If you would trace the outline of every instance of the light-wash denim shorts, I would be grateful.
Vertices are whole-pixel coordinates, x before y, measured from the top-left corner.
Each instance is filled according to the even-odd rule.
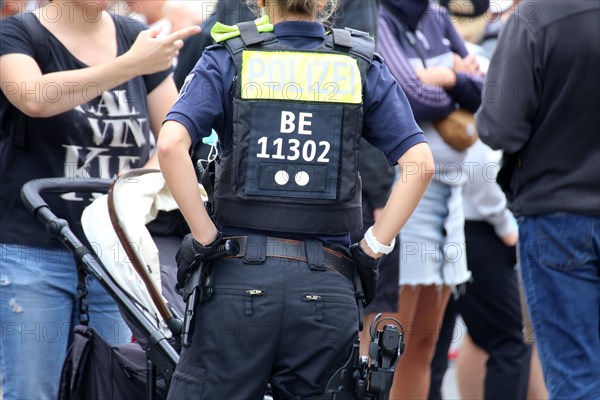
[[[467,267],[464,231],[464,217],[462,201],[462,186],[450,186],[433,179],[416,209],[401,231],[400,276],[399,285],[443,285],[454,286],[464,283],[470,279],[471,275]]]

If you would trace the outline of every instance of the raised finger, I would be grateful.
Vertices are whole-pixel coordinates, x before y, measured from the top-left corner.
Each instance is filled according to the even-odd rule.
[[[149,37],[154,38],[156,38],[160,33],[162,29],[161,27],[153,27],[155,28],[150,28],[144,31],[145,32],[147,33]]]
[[[199,33],[201,30],[199,26],[190,26],[177,31],[170,34],[164,38],[168,41],[174,42],[178,40],[182,40],[192,35]]]

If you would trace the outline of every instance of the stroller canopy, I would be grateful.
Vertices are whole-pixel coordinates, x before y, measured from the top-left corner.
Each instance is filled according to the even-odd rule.
[[[168,212],[179,209],[159,170],[132,170],[116,180],[112,188],[112,201],[114,208],[113,223],[115,216],[137,258],[150,279],[142,279],[129,258],[111,220],[109,212],[109,195],[104,195],[98,198],[83,212],[81,220],[86,237],[95,253],[112,277],[136,302],[149,319],[154,321],[167,337],[171,337],[171,333],[150,294],[146,282],[150,282],[158,292],[162,294],[161,264],[159,258],[159,249],[146,225],[155,220],[161,211]],[[207,194],[200,184],[199,190],[204,200]],[[168,303],[163,295],[163,302]]]

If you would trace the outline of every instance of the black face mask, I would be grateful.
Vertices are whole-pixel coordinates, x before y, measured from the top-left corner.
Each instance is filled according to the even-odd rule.
[[[382,4],[388,11],[391,14],[398,19],[411,30],[416,30],[418,23],[428,8],[429,4],[429,0],[382,0]]]
[[[439,4],[444,7],[447,8],[450,14],[455,16],[470,17],[476,17],[482,15],[486,13],[490,6],[490,0],[478,0],[462,1],[458,1],[454,5],[452,0],[439,0]],[[448,7],[452,5],[452,7]]]

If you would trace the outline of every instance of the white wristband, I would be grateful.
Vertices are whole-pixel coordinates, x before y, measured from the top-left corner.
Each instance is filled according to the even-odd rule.
[[[376,254],[380,253],[388,255],[394,248],[395,244],[395,237],[389,245],[385,245],[380,243],[373,235],[373,227],[371,226],[366,232],[364,236],[365,241],[369,248]]]

